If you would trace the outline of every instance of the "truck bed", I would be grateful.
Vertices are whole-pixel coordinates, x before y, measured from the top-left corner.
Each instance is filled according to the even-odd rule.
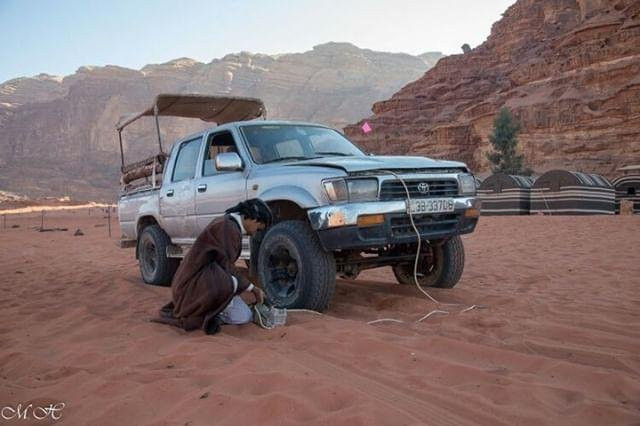
[[[159,211],[159,187],[138,188],[138,190],[122,194],[119,199],[118,204],[118,212],[121,229],[123,236],[122,238],[124,241],[129,240],[137,241],[136,225],[138,218],[145,215],[147,213],[155,217]]]

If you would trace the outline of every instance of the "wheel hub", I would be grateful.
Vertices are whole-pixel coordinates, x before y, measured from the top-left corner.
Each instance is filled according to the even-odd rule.
[[[295,291],[297,286],[298,268],[298,263],[296,258],[292,256],[289,250],[285,247],[279,245],[268,258],[268,270],[270,277],[270,281],[273,285],[276,294],[280,297],[290,297]]]
[[[153,274],[156,268],[157,264],[157,252],[155,244],[150,239],[146,239],[144,242],[142,254],[143,260],[143,264],[146,270],[149,274]]]

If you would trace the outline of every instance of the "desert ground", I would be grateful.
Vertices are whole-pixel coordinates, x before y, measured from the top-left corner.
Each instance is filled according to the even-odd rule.
[[[430,291],[450,313],[434,315],[419,324],[414,321],[436,308],[416,288],[397,285],[389,269],[369,271],[354,281],[338,280],[336,294],[325,316],[291,312],[287,326],[266,331],[254,325],[224,327],[220,334],[209,336],[148,321],[170,297],[170,289],[142,284],[133,249],[118,249],[116,220],[111,240],[107,235],[106,217],[100,209],[46,213],[45,227],[69,229],[65,231],[38,232],[40,213],[7,216],[6,230],[0,221],[0,274],[2,311],[0,329],[0,405],[65,403],[60,420],[63,424],[199,425],[204,424],[434,424],[576,424],[640,424],[640,217],[482,217],[476,233],[464,237],[468,258],[462,281],[454,289]],[[405,321],[366,324],[382,317]],[[73,236],[78,227],[85,235]]]

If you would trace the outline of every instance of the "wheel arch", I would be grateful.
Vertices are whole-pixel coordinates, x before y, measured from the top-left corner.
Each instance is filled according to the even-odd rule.
[[[298,220],[308,222],[307,213],[305,209],[295,202],[287,199],[277,199],[268,201],[267,202],[274,216],[273,224],[288,220]]]
[[[322,204],[314,195],[305,189],[294,185],[280,185],[269,189],[260,194],[259,197],[267,203],[278,201],[289,201],[299,206],[300,208],[305,209],[316,207]]]
[[[274,199],[270,200],[265,200],[272,212],[274,217],[272,226],[278,223],[289,220],[296,220],[308,223],[309,221],[306,209],[305,209],[295,202],[288,199]],[[260,232],[251,238],[251,249],[249,269],[252,275],[257,274],[257,262],[258,252],[266,231]]]

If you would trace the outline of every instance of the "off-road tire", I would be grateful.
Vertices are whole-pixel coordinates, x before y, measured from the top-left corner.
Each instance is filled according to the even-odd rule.
[[[180,262],[179,259],[171,258],[167,258],[166,253],[166,248],[170,244],[170,240],[166,233],[157,225],[150,225],[143,230],[138,239],[138,258],[141,276],[145,283],[156,285],[169,286]],[[152,245],[153,249],[149,246]]]
[[[464,269],[465,255],[463,243],[459,236],[454,236],[442,244],[433,246],[434,256],[434,263],[432,268],[427,269],[418,264],[418,272],[425,275],[417,278],[419,283],[422,287],[452,288],[457,284],[461,277]],[[393,271],[398,283],[406,285],[415,285],[413,274],[414,265],[413,260],[410,264],[404,263],[393,266]]]
[[[278,223],[269,229],[261,242],[258,257],[258,269],[262,287],[266,294],[268,300],[275,306],[283,308],[300,308],[323,311],[327,308],[335,290],[336,270],[335,260],[333,254],[324,251],[317,236],[306,222],[290,220]],[[288,264],[293,266],[285,268],[279,266],[286,263],[281,261],[282,257],[291,259]],[[287,279],[278,279],[283,270],[287,271]]]
[[[258,265],[259,249],[263,239],[265,235],[265,231],[258,231],[255,235],[251,237],[250,244],[250,259],[246,261],[246,265],[248,269],[251,276],[258,276]]]

